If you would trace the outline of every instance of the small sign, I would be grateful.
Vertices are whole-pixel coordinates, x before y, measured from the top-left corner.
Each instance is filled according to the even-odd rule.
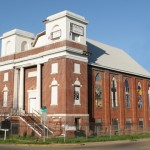
[[[76,131],[76,126],[72,126],[66,125],[65,127],[65,131]]]
[[[42,114],[41,115],[42,120],[45,121],[47,120],[47,110],[46,106],[43,106],[41,109]]]
[[[55,39],[61,37],[61,30],[58,30],[51,33],[51,39]]]
[[[11,125],[11,124],[10,120],[7,120],[7,119],[1,122],[1,129],[10,129]]]
[[[45,121],[47,120],[47,113],[45,112],[43,112],[41,116],[42,120]]]
[[[71,32],[75,33],[79,35],[82,35],[83,37],[84,33],[84,28],[81,26],[71,23],[70,26],[70,28]]]
[[[41,109],[42,114],[43,112],[47,112],[47,110],[46,106],[43,106]]]

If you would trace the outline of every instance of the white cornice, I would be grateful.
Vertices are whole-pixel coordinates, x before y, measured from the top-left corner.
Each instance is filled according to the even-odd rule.
[[[45,63],[46,62],[50,59],[59,57],[63,57],[61,56],[68,58],[85,62],[88,62],[87,56],[83,55],[83,50],[73,48],[64,46],[64,47],[54,49],[43,52],[38,54],[30,55],[26,57],[12,60],[5,61],[0,63],[0,71],[9,70],[14,68],[15,66],[15,68],[26,67],[33,66],[39,64]]]
[[[148,76],[140,74],[133,72],[126,71],[114,68],[113,68],[106,66],[101,65],[94,63],[88,63],[89,65],[97,67],[101,67],[101,68],[110,70],[115,71],[122,72],[123,73],[130,74],[143,77],[148,78],[150,78],[150,76]]]
[[[69,17],[73,19],[77,20],[86,24],[89,22],[87,21],[86,21],[84,17],[80,15],[74,13],[67,10],[60,12],[56,14],[50,16],[46,18],[47,19],[42,22],[47,23],[61,18],[65,17]]]

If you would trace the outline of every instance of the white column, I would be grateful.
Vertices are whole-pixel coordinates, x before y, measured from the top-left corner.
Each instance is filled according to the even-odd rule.
[[[40,111],[41,107],[41,64],[37,64],[37,111]]]
[[[14,72],[14,87],[13,100],[13,108],[16,109],[17,109],[18,103],[18,82],[19,78],[18,80],[19,75],[18,77],[19,70],[17,69],[15,69]]]
[[[22,68],[24,67],[20,68],[20,80],[19,93],[19,110],[23,110],[24,106],[24,68]]]

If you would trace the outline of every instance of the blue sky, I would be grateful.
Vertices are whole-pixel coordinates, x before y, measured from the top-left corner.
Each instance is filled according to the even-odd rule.
[[[16,28],[32,32],[36,34],[46,29],[42,22],[45,18],[51,15],[64,10],[68,10],[74,12],[83,16],[89,21],[87,28],[87,37],[122,49],[125,51],[147,70],[150,71],[150,10],[150,0],[0,0],[0,36],[5,32]]]

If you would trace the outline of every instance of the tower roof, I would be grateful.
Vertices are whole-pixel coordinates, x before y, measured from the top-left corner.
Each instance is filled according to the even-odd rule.
[[[4,32],[1,38],[2,39],[13,35],[17,35],[27,37],[33,39],[35,36],[33,33],[22,30],[18,29],[14,29],[12,30],[5,33]]]
[[[86,21],[84,17],[75,13],[71,12],[67,10],[60,12],[50,16],[45,19],[47,20],[42,21],[45,23],[50,22],[57,19],[64,17],[69,17],[76,20],[80,21],[86,24],[89,22],[87,21]]]

